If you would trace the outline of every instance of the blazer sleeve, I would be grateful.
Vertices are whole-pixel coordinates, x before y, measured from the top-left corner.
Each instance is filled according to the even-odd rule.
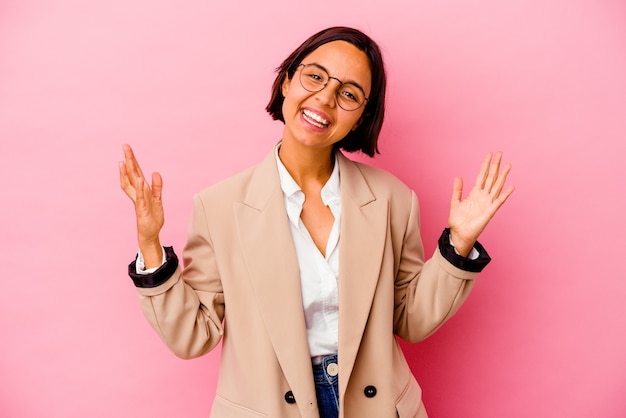
[[[224,298],[215,256],[206,218],[206,212],[200,198],[195,195],[194,200],[192,220],[189,226],[187,243],[183,252],[184,271],[178,263],[176,256],[171,248],[166,248],[167,261],[161,268],[151,275],[143,275],[137,278],[132,275],[133,263],[129,268],[129,272],[137,287],[141,307],[150,324],[169,348],[180,358],[191,358],[201,356],[215,347],[223,336]]]
[[[468,296],[473,286],[476,275],[490,260],[481,245],[476,246],[481,253],[478,260],[468,260],[455,254],[454,250],[446,241],[446,230],[439,241],[439,245],[430,259],[424,263],[424,254],[419,225],[419,207],[416,195],[411,191],[410,211],[406,224],[399,256],[398,268],[395,280],[394,332],[403,339],[409,342],[415,342],[425,339],[433,333],[446,321],[454,315]]]

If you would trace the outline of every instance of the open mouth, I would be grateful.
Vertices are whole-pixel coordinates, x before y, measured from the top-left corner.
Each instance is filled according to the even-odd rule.
[[[319,115],[309,110],[303,110],[302,114],[303,114],[304,119],[311,124],[321,129],[327,128],[330,124],[330,122],[326,120]]]

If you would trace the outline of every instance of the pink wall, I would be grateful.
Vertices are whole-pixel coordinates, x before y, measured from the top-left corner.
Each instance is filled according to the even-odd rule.
[[[406,1],[250,2],[244,7],[235,2],[140,0],[0,1],[0,89],[2,285],[0,295],[0,417],[206,417],[215,385],[219,352],[186,362],[171,355],[143,318],[125,269],[136,248],[131,205],[118,188],[117,165],[124,141],[133,144],[146,170],[160,170],[165,177],[167,221],[162,238],[180,250],[184,242],[193,193],[261,159],[280,136],[281,127],[264,113],[274,67],[309,34],[332,24],[351,24],[371,34],[384,48],[389,75],[388,117],[381,144],[383,155],[372,162],[397,174],[420,194],[424,236],[429,252],[445,222],[452,178],[459,173],[469,182],[485,150],[502,149],[514,168],[511,179],[518,189],[481,239],[495,259],[480,277],[472,297],[455,318],[428,341],[406,348],[432,417],[623,417],[626,413],[626,329],[624,260],[626,221],[624,160],[626,156],[626,5],[622,0]]]

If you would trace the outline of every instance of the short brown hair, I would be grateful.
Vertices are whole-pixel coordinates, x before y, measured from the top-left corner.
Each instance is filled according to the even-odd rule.
[[[381,51],[377,44],[369,37],[360,31],[352,28],[339,26],[327,28],[311,36],[286,58],[276,70],[278,74],[273,84],[271,97],[266,109],[273,119],[285,122],[282,112],[282,107],[284,99],[281,88],[285,77],[291,79],[303,59],[323,44],[335,41],[344,41],[353,45],[362,51],[368,56],[372,80],[370,96],[365,106],[362,123],[354,131],[350,131],[345,137],[335,144],[335,149],[342,149],[348,152],[360,151],[372,158],[378,152],[378,137],[383,123],[385,107],[386,76]]]

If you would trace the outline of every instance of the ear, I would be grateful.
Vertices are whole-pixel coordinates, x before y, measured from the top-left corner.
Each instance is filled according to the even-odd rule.
[[[291,80],[287,77],[289,76],[285,75],[281,86],[281,91],[284,98],[287,95],[289,87]]]

